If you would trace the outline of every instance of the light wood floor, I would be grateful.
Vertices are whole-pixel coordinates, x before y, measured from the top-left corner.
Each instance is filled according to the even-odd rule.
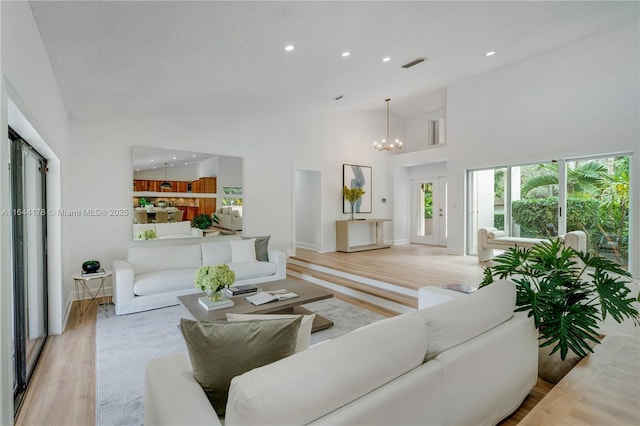
[[[91,307],[80,319],[76,303],[72,308],[65,332],[59,336],[50,336],[15,424],[32,426],[49,425],[95,425],[95,337],[96,307]],[[330,267],[343,267],[351,272],[375,278],[392,277],[384,281],[397,280],[396,284],[416,288],[426,285],[440,285],[451,282],[478,283],[482,276],[482,271],[473,257],[447,256],[442,249],[420,246],[402,246],[389,249],[368,252],[344,254],[330,253],[322,256]],[[539,381],[519,410],[502,423],[509,426],[517,424],[551,388],[547,382]],[[393,315],[389,312],[366,303],[346,296],[335,295],[340,298],[386,316]],[[397,266],[397,262],[402,262],[403,268]],[[334,261],[325,260],[334,257]]]

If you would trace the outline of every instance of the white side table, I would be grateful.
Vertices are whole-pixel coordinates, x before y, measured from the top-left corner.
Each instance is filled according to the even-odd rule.
[[[76,300],[79,300],[80,304],[80,316],[81,318],[91,304],[91,303],[95,303],[97,307],[102,309],[106,312],[109,312],[105,306],[104,299],[106,298],[105,287],[105,282],[108,278],[110,280],[113,274],[112,270],[105,270],[104,274],[96,275],[88,275],[78,274],[73,277],[75,285],[76,296]],[[93,292],[89,286],[89,283],[96,280],[100,281],[99,287]],[[97,299],[101,291],[102,291],[103,304],[99,303]],[[85,303],[85,299],[88,293],[90,297],[89,303]],[[84,297],[80,298],[80,291],[81,289]]]

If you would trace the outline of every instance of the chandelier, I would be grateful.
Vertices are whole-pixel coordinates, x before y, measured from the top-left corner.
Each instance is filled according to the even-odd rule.
[[[389,98],[385,100],[386,104],[387,112],[387,128],[386,139],[382,139],[381,143],[374,141],[374,148],[380,151],[390,151],[396,149],[402,149],[403,142],[398,139],[392,142],[389,137],[390,131],[390,108],[389,104],[391,99]]]

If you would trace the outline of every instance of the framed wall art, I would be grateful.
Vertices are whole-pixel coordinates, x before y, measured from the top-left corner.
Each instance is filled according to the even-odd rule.
[[[354,205],[354,213],[372,213],[372,168],[368,166],[364,166],[347,164],[343,164],[343,185],[352,188],[360,187],[364,189],[364,194]],[[343,198],[343,213],[351,213],[351,207],[350,202]]]

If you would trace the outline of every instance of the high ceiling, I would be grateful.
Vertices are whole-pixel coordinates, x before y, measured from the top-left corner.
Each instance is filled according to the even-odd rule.
[[[501,2],[380,2],[251,2],[175,1],[171,2],[103,1],[31,1],[31,6],[69,114],[73,119],[121,115],[130,116],[241,113],[262,113],[278,111],[332,111],[385,109],[385,98],[390,97],[393,112],[409,117],[432,107],[415,100],[457,81],[638,20],[639,2],[627,2]],[[429,59],[407,70],[402,65],[421,56]],[[296,47],[289,53],[283,49],[289,43]],[[485,53],[493,49],[497,54],[486,58]]]

